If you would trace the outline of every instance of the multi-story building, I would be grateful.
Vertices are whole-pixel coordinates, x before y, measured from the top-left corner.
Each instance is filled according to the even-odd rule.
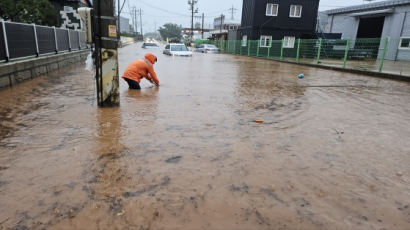
[[[229,35],[232,31],[235,34],[240,25],[240,22],[235,20],[225,18],[225,15],[221,15],[221,16],[214,19],[214,27],[212,31],[211,32],[213,41],[214,40],[229,40]]]
[[[261,46],[269,46],[271,40],[284,40],[285,45],[292,45],[297,38],[310,38],[314,37],[317,19],[319,0],[243,0],[242,19],[241,26],[239,29],[239,35],[245,45],[247,40],[261,40]]]
[[[130,30],[129,19],[125,17],[120,16],[120,21],[119,19],[120,25],[120,29],[121,31],[119,32],[124,33],[130,33]]]

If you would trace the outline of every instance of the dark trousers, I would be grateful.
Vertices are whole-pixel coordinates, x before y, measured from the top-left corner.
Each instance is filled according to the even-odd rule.
[[[139,90],[141,89],[140,84],[136,81],[126,78],[123,79],[128,83],[130,89],[134,89]]]

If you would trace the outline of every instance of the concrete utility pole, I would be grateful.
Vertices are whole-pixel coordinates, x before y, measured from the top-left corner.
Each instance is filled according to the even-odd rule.
[[[117,16],[118,16],[117,20],[118,24],[118,31],[117,34],[119,39],[120,37],[121,29],[121,25],[120,12],[121,14],[120,9],[120,0],[118,0],[118,6],[117,4],[118,11]]]
[[[198,14],[198,10],[199,9],[195,8],[195,6],[198,2],[198,0],[188,0],[188,5],[191,7],[189,8],[191,12],[191,39],[193,38],[194,32],[193,33],[194,25],[194,16],[197,12]]]
[[[139,11],[140,21],[140,27],[141,35],[143,36],[142,20],[142,10],[140,7]]]
[[[234,20],[234,16],[236,10],[237,12],[237,9],[233,7],[235,6],[231,5],[233,6],[229,9],[227,10],[231,11],[231,20]]]
[[[136,14],[137,12],[136,7],[133,7],[133,12],[134,22],[134,26],[135,34],[139,33],[138,32],[138,23]]]
[[[118,11],[117,16],[118,16],[117,20],[118,24],[117,27],[118,25],[117,37],[118,35],[118,42],[120,42],[121,25],[121,19],[120,17],[123,6],[124,7],[126,0],[124,0],[123,5],[122,3],[122,7],[120,3],[121,0],[118,0],[118,6],[117,4]]]
[[[118,44],[117,33],[117,20],[114,15],[114,1],[110,0],[98,0],[94,2],[94,9],[95,15],[94,20],[95,24],[94,31],[94,36],[96,64],[96,80],[98,104],[100,106],[113,106],[120,104],[119,90],[118,54],[117,51]]]
[[[224,16],[222,13],[221,15],[220,19],[221,18],[220,30],[221,38],[222,36],[222,28],[224,24]]]
[[[202,35],[202,39],[204,39],[204,13],[202,13],[202,31],[201,29]]]

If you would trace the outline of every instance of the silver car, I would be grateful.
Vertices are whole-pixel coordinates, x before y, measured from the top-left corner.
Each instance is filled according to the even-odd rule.
[[[220,49],[214,45],[206,44],[202,44],[197,47],[195,51],[197,52],[208,53],[219,53],[220,51]]]
[[[142,48],[146,49],[151,48],[158,48],[160,47],[156,44],[158,43],[150,42],[144,42],[142,46]]]
[[[164,54],[172,56],[192,56],[192,52],[183,44],[172,43],[166,45],[164,50],[163,53]]]

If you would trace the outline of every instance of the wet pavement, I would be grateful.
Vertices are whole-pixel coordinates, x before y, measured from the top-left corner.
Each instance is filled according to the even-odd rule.
[[[194,53],[192,58],[165,57],[160,50],[153,50],[158,56],[159,61],[155,67],[161,82],[160,88],[154,88],[145,80],[142,91],[128,90],[125,82],[121,80],[121,107],[100,109],[96,106],[93,77],[79,65],[0,91],[0,229],[265,229],[410,229],[410,84],[245,57]],[[122,72],[132,60],[142,57],[145,51],[137,44],[120,49],[120,68]],[[296,78],[299,73],[305,73],[305,79]]]

